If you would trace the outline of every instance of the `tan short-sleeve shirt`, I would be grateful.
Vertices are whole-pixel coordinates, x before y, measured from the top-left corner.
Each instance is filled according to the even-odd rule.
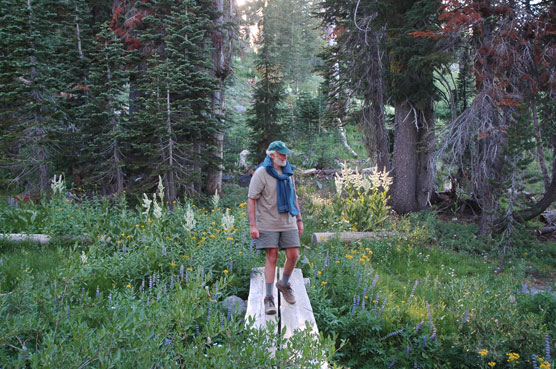
[[[277,180],[268,174],[264,167],[259,167],[254,173],[250,183],[248,197],[257,200],[255,204],[256,214],[256,224],[258,229],[264,231],[283,231],[297,229],[296,218],[287,213],[279,213],[278,209],[277,192]],[[282,174],[281,169],[277,169],[278,174]],[[291,181],[294,178],[290,177]]]

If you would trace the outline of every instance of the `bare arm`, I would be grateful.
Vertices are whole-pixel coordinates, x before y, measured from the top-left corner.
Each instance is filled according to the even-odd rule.
[[[248,198],[247,207],[248,211],[248,215],[250,227],[250,234],[252,238],[259,238],[259,232],[256,224],[255,209],[255,205],[257,200],[250,198]]]

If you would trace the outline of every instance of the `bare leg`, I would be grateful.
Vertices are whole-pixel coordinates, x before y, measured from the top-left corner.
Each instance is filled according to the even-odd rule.
[[[265,249],[266,251],[265,275],[265,282],[268,283],[273,283],[275,278],[275,274],[276,266],[278,255],[278,248],[274,248],[276,249]]]
[[[284,267],[283,273],[287,275],[291,275],[295,267],[297,261],[299,257],[299,248],[295,247],[296,248],[287,248],[286,251],[286,261]]]

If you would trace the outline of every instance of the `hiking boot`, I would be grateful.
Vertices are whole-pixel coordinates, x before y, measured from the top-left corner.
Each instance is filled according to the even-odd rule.
[[[280,279],[276,284],[276,288],[281,292],[284,299],[290,304],[295,304],[296,302],[295,298],[293,295],[293,289],[291,288],[290,283],[284,284],[283,284]]]
[[[274,296],[268,296],[264,298],[265,313],[269,315],[273,315],[277,312],[273,297]]]

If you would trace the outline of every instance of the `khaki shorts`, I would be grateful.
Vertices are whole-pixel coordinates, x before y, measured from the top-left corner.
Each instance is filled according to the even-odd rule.
[[[297,229],[282,231],[259,231],[259,238],[255,239],[257,249],[278,248],[281,250],[287,248],[300,247],[300,243],[299,232]]]

